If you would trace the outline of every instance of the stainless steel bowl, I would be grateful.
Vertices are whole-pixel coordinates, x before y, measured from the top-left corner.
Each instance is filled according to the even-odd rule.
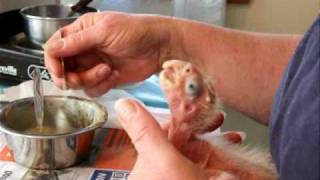
[[[0,114],[0,130],[4,133],[7,144],[11,150],[11,154],[16,162],[27,167],[38,169],[59,169],[71,166],[79,162],[89,155],[91,143],[94,137],[95,130],[103,125],[107,118],[107,113],[104,107],[92,101],[74,97],[52,96],[46,96],[44,103],[44,127],[41,133],[37,127],[37,123],[35,119],[33,98],[28,98],[15,101],[4,106]]]
[[[33,6],[23,8],[19,11],[23,17],[24,21],[24,30],[28,38],[35,44],[40,45],[44,44],[51,36],[55,32],[62,27],[66,25],[71,23],[84,13],[89,12],[97,12],[98,10],[94,8],[87,7],[78,13],[72,13],[71,6],[61,5],[39,5]]]

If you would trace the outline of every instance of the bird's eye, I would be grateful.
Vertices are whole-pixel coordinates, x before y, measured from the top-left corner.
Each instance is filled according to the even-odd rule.
[[[192,79],[190,79],[186,81],[185,86],[185,93],[189,96],[193,98],[193,97],[197,97],[201,95],[202,87],[201,89],[201,84],[200,84],[196,81]]]

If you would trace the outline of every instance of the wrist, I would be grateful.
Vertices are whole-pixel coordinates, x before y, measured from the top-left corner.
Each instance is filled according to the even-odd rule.
[[[159,33],[161,33],[156,35],[156,37],[159,37],[161,42],[162,40],[160,47],[159,68],[161,69],[164,62],[168,60],[177,59],[183,60],[186,59],[186,54],[184,48],[184,43],[180,28],[178,25],[180,20],[176,18],[172,17],[161,17],[160,16],[161,20],[157,20],[157,23],[155,31]]]
[[[170,29],[170,45],[167,46],[171,49],[168,60],[171,59],[178,59],[190,62],[196,65],[202,71],[207,70],[208,66],[211,62],[208,62],[208,57],[212,57],[212,55],[216,56],[222,53],[215,50],[216,43],[213,43],[217,38],[216,34],[220,31],[218,27],[207,24],[190,20],[178,18],[171,18],[172,23],[172,27]]]

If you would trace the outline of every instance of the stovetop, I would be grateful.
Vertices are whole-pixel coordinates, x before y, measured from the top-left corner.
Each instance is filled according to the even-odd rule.
[[[24,33],[20,33],[14,36],[9,40],[8,45],[12,47],[11,48],[17,51],[22,52],[27,54],[31,54],[37,56],[43,56],[43,51],[42,47],[38,45],[33,43],[29,40],[26,37]]]
[[[44,65],[43,51],[41,47],[35,44],[28,40],[23,32],[21,24],[17,22],[13,24],[9,24],[4,30],[0,27],[0,81],[8,81],[18,83],[28,80],[33,79],[32,75],[32,71],[36,68],[41,69],[42,77],[43,79],[50,80],[50,76],[47,70]],[[17,12],[10,12],[10,16],[5,17],[11,19],[10,22],[14,19],[18,20],[22,23],[18,18]],[[5,14],[0,14],[0,21],[1,23],[7,20],[2,16]]]
[[[42,77],[43,79],[50,80],[50,76],[47,70],[44,66],[43,50],[38,46],[31,43],[22,33],[21,33],[11,38],[8,42],[0,44],[0,78],[5,80],[14,81],[18,83],[26,80],[33,79],[32,75],[32,71],[36,68],[41,69]]]

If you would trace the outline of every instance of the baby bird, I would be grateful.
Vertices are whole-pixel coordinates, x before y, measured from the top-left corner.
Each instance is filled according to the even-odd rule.
[[[166,96],[172,116],[172,120],[168,124],[168,137],[178,148],[179,144],[183,144],[195,135],[205,131],[219,127],[222,123],[225,115],[223,111],[219,110],[218,105],[219,104],[214,89],[210,82],[205,80],[197,69],[192,64],[177,60],[173,60],[163,63],[163,70],[160,74],[160,85]]]
[[[255,148],[243,147],[235,143],[243,141],[243,133],[231,132],[208,139],[204,139],[201,134],[218,128],[223,122],[225,114],[220,108],[218,98],[212,83],[204,77],[196,67],[190,63],[178,60],[171,60],[163,63],[163,69],[160,74],[160,85],[166,96],[172,116],[164,127],[168,134],[168,138],[178,150],[182,152],[185,156],[205,170],[208,175],[213,179],[241,179],[246,180],[255,179],[277,179],[277,174],[269,153]]]

